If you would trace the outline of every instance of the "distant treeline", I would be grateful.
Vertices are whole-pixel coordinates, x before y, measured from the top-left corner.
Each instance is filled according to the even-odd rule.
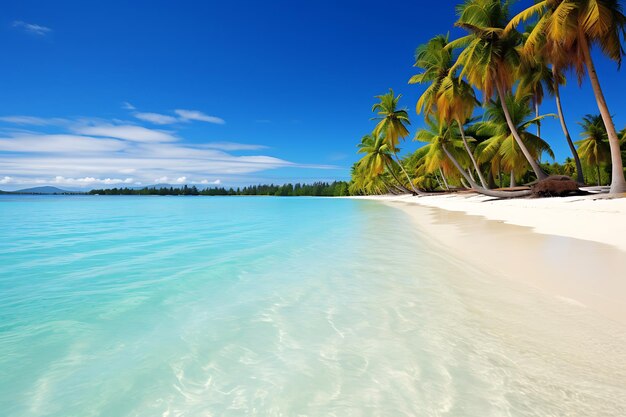
[[[222,187],[214,188],[199,189],[195,186],[171,187],[147,187],[139,189],[127,188],[93,189],[88,194],[97,195],[171,195],[194,196],[200,195],[207,196],[228,196],[245,195],[276,196],[349,196],[348,190],[349,184],[343,181],[337,181],[332,183],[322,182],[317,182],[310,184],[306,184],[260,185],[248,186],[241,188],[231,188],[227,189]]]

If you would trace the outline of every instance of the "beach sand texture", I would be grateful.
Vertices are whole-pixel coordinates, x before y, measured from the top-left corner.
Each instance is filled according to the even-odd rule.
[[[401,209],[410,216],[416,226],[444,246],[451,256],[466,259],[503,277],[525,283],[553,296],[561,301],[586,309],[592,309],[617,322],[626,325],[626,199],[602,199],[587,197],[499,200],[474,194],[447,195],[419,197],[409,196],[374,196],[361,198],[377,200]]]

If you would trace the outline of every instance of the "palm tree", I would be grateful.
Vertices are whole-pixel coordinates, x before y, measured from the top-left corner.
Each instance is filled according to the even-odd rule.
[[[461,174],[470,184],[475,185],[475,183],[468,174],[463,165],[467,165],[467,155],[463,149],[463,143],[454,133],[456,127],[439,120],[432,117],[426,117],[425,122],[427,127],[417,131],[414,139],[428,144],[419,149],[420,161],[420,165],[424,174],[429,174],[438,172],[442,172],[442,176],[450,178],[454,178]]]
[[[419,114],[424,111],[426,117],[434,113],[436,101],[442,81],[448,74],[453,62],[452,52],[446,48],[449,40],[449,35],[438,35],[417,48],[415,54],[415,62],[414,66],[424,71],[409,78],[409,84],[427,84],[428,86],[417,101],[416,109],[416,113]]]
[[[451,74],[443,80],[440,93],[437,100],[437,106],[439,118],[449,124],[454,120],[458,127],[464,147],[474,167],[483,188],[488,188],[484,177],[469,145],[465,132],[464,126],[471,117],[477,102],[473,89],[468,83],[452,74]]]
[[[358,153],[365,154],[358,164],[363,170],[361,173],[367,177],[374,178],[381,176],[386,170],[396,181],[403,191],[409,192],[397,176],[393,168],[393,162],[392,155],[394,152],[390,147],[388,142],[383,135],[373,136],[375,135],[367,135],[362,138],[361,142],[358,146]]]
[[[398,109],[398,104],[401,94],[395,96],[391,88],[387,94],[376,96],[379,102],[373,105],[372,111],[377,113],[379,116],[373,119],[379,121],[374,130],[373,134],[377,137],[383,136],[401,169],[405,175],[411,187],[416,194],[420,193],[414,186],[412,181],[399,159],[397,153],[397,147],[398,143],[410,134],[407,127],[410,123],[407,111],[404,109]]]
[[[575,143],[579,146],[579,151],[582,158],[588,166],[596,168],[597,180],[597,185],[601,186],[600,166],[605,164],[610,161],[610,149],[608,141],[608,134],[601,115],[591,115],[589,114],[585,116],[580,124],[584,130],[580,133],[583,139]]]
[[[515,179],[521,177],[528,169],[527,160],[519,148],[509,126],[506,115],[503,109],[507,107],[516,130],[521,137],[534,160],[538,159],[542,152],[546,152],[550,157],[555,158],[549,145],[536,135],[529,132],[528,128],[545,118],[554,115],[545,115],[533,118],[533,112],[529,105],[529,96],[518,99],[511,95],[506,96],[507,104],[503,106],[497,102],[492,102],[487,105],[485,113],[485,120],[477,125],[479,134],[489,136],[487,140],[479,144],[477,148],[479,163],[491,162],[492,170],[500,172],[501,168],[511,173],[511,185],[514,185]]]
[[[522,55],[518,72],[519,83],[516,92],[516,97],[518,98],[526,96],[530,96],[531,100],[531,105],[534,109],[536,118],[540,115],[539,108],[547,92],[551,96],[554,92],[554,77],[552,71],[549,69],[540,55],[536,54],[530,56]],[[537,136],[541,138],[541,124],[537,122]]]
[[[577,182],[584,185],[584,174],[580,158],[572,140],[566,123],[564,117],[560,95],[560,84],[565,83],[565,77],[558,71],[556,66],[552,64],[553,82],[553,89],[560,123],[569,148],[573,156],[576,167],[577,178]]]
[[[349,188],[350,195],[367,194],[365,195],[378,194],[383,194],[389,190],[389,187],[382,175],[375,177],[368,176],[363,167],[356,165],[358,166],[353,167],[352,174],[352,179]]]
[[[568,157],[567,157],[564,162],[563,167],[563,174],[571,177],[574,173],[578,174],[579,170],[579,169],[575,162],[572,158]]]
[[[624,52],[621,45],[621,38],[626,32],[626,20],[620,4],[617,0],[543,0],[525,10],[513,18],[506,28],[508,33],[521,22],[529,19],[534,16],[538,16],[538,20],[527,41],[527,48],[533,49],[542,43],[547,57],[558,69],[573,66],[578,74],[579,82],[587,71],[602,119],[607,131],[612,163],[611,193],[626,193],[626,179],[624,174],[618,136],[602,90],[591,54],[591,45],[598,44],[606,56],[620,64]]]
[[[505,32],[504,28],[508,22],[508,2],[503,3],[499,0],[466,0],[458,9],[459,17],[456,26],[466,29],[470,34],[450,43],[447,48],[463,48],[454,67],[462,67],[460,78],[466,77],[469,83],[479,89],[483,94],[483,100],[488,101],[495,93],[499,98],[509,127],[514,138],[538,179],[543,179],[547,177],[524,143],[516,129],[506,104],[506,95],[511,92],[515,79],[516,70],[520,64],[520,56],[517,48],[521,41],[521,36],[517,31],[511,30]]]
[[[414,76],[409,80],[409,84],[424,83],[430,84],[417,102],[416,111],[419,115],[423,110],[426,117],[434,114],[447,124],[454,120],[459,128],[465,149],[472,162],[483,187],[487,188],[486,182],[469,146],[464,131],[464,125],[471,116],[477,103],[474,92],[471,86],[450,71],[453,64],[452,52],[446,48],[448,44],[448,35],[439,35],[417,48],[415,67],[421,68],[423,72]]]
[[[415,139],[429,144],[417,150],[421,158],[421,169],[427,173],[432,172],[441,168],[445,175],[453,176],[454,171],[451,167],[456,168],[456,173],[461,175],[461,183],[463,179],[469,184],[471,189],[485,195],[501,198],[511,198],[527,196],[532,192],[527,190],[514,192],[491,190],[479,186],[469,175],[463,165],[468,165],[465,159],[467,155],[463,150],[462,140],[459,140],[454,133],[457,129],[454,122],[450,125],[446,124],[436,119],[428,118],[426,120],[428,128],[419,130],[416,134]]]
[[[546,93],[554,96],[555,98],[559,120],[567,143],[576,165],[577,182],[584,185],[584,174],[581,162],[569,132],[564,116],[560,95],[560,85],[565,85],[565,78],[562,73],[558,71],[554,64],[550,69],[546,64],[545,57],[541,55],[541,51],[533,51],[529,54],[526,48],[522,48],[522,58],[520,68],[518,68],[519,83],[516,92],[516,97],[521,97],[525,95],[530,95],[531,99],[531,104],[535,110],[535,116],[539,117],[539,107],[542,103]],[[537,122],[537,136],[541,138],[541,123]],[[530,35],[530,32],[533,27],[529,27],[523,36],[527,39]]]

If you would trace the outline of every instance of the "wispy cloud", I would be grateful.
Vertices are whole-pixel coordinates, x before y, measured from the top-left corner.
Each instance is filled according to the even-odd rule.
[[[202,111],[178,109],[174,111],[180,118],[183,121],[202,121],[210,123],[219,124],[225,124],[225,121],[221,118],[204,114]]]
[[[121,150],[126,147],[125,143],[121,141],[113,139],[106,139],[83,136],[63,134],[30,134],[28,135],[16,135],[12,137],[4,138],[0,138],[0,151],[23,153],[73,153],[77,154],[105,152],[113,152]]]
[[[213,142],[207,143],[202,145],[202,147],[227,151],[234,151],[257,150],[268,149],[268,147],[264,145],[250,144],[239,143],[233,142]]]
[[[133,184],[134,182],[133,178],[127,178],[123,179],[119,178],[97,178],[93,177],[73,178],[68,178],[61,176],[56,176],[53,181],[53,183],[67,185],[89,185],[100,184],[104,185],[127,184]]]
[[[178,122],[178,118],[171,116],[157,113],[143,112],[134,113],[134,117],[141,120],[150,122],[154,124],[163,125],[172,124]]]
[[[280,168],[337,169],[331,166],[300,164],[264,154],[260,151],[268,148],[263,145],[218,141],[191,143],[180,137],[176,131],[155,129],[123,121],[88,118],[43,118],[32,116],[0,116],[0,123],[16,125],[29,125],[29,131],[7,129],[0,129],[0,183],[9,187],[52,184],[62,186],[86,188],[119,184],[152,184],[156,182],[214,185],[219,184],[226,178],[230,181],[236,177],[239,181],[261,172]]]
[[[223,119],[215,116],[211,116],[197,110],[192,110],[176,109],[174,111],[174,115],[165,114],[153,112],[142,112],[138,111],[133,113],[134,117],[140,120],[149,122],[154,124],[163,125],[173,124],[183,122],[199,121],[222,125],[226,123]],[[133,111],[137,110],[135,106],[125,101],[123,108]]]
[[[80,134],[122,139],[130,141],[143,142],[172,142],[178,139],[168,132],[132,125],[122,125],[102,124],[104,125],[86,126],[80,126],[72,128],[73,131]]]
[[[46,118],[30,116],[12,115],[14,116],[6,116],[0,117],[0,121],[14,124],[23,125],[32,125],[37,126],[56,125],[66,124],[70,121],[68,119],[60,118]]]
[[[44,36],[53,31],[48,27],[36,24],[26,22],[19,20],[13,22],[13,27],[38,36]]]

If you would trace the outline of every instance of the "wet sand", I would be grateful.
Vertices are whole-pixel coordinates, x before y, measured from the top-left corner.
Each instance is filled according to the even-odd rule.
[[[534,287],[558,300],[581,309],[590,309],[622,325],[626,325],[626,254],[616,245],[543,233],[535,233],[533,228],[510,224],[476,215],[468,215],[462,212],[421,205],[419,198],[373,197],[403,211],[410,216],[416,226],[437,241],[451,257],[469,260],[480,268],[491,271],[501,277]],[[610,218],[615,213],[605,214],[608,222],[603,226],[611,231]],[[585,222],[585,213],[577,206],[580,222]],[[616,228],[626,226],[626,216]],[[613,237],[613,242],[626,237],[622,235]],[[595,222],[603,217],[595,211]],[[553,206],[560,203],[556,200],[548,203]],[[621,233],[613,227],[614,234]],[[535,199],[529,204],[537,204]],[[428,197],[432,200],[440,197]],[[581,226],[589,228],[589,224]]]

